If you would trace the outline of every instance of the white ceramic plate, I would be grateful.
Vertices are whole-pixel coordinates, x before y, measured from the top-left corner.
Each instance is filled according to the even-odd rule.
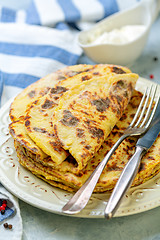
[[[0,176],[0,180],[3,185],[11,192],[19,198],[28,203],[36,207],[41,209],[59,214],[62,214],[61,209],[67,202],[71,198],[72,194],[67,192],[51,186],[43,181],[39,179],[20,165],[17,160],[16,153],[14,149],[13,140],[9,135],[8,131],[9,115],[8,117],[11,100],[0,110]],[[123,216],[137,213],[141,212],[160,206],[160,173],[153,178],[145,183],[139,186],[130,189],[123,201],[115,216]],[[84,210],[80,213],[74,216],[78,217],[93,218],[103,218],[103,214],[107,201],[109,197],[109,193],[102,193],[100,194],[93,194],[88,204]],[[152,82],[146,79],[140,78],[137,83],[136,89],[143,92],[145,87],[150,85]]]

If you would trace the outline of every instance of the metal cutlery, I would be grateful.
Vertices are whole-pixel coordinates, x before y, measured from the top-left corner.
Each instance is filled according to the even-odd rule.
[[[95,187],[102,172],[107,163],[112,155],[124,139],[130,136],[140,136],[146,132],[154,116],[159,100],[160,99],[157,100],[151,114],[151,110],[155,96],[157,88],[157,84],[154,90],[152,84],[149,89],[147,88],[144,94],[136,113],[131,123],[120,138],[114,145],[94,171],[88,179],[84,184],[75,194],[69,201],[62,209],[63,214],[64,213],[71,214],[75,214],[79,212],[85,207],[89,200]],[[152,92],[152,88],[154,92],[152,94]],[[142,120],[143,116],[144,118],[142,122]],[[148,104],[149,102],[149,107]],[[148,109],[147,108],[148,105]]]
[[[112,193],[107,204],[105,211],[105,216],[108,220],[109,219],[113,216],[118,208],[123,197],[131,185],[138,171],[140,164],[140,162],[143,156],[148,150],[152,145],[157,137],[160,131],[160,103],[159,103],[154,117],[152,121],[151,125],[148,131],[137,141],[134,155],[132,156],[126,165],[120,176]]]

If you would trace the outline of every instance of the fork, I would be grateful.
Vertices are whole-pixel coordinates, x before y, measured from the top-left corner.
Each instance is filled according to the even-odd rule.
[[[159,100],[158,98],[151,113],[151,110],[157,89],[157,85],[155,85],[154,90],[152,84],[151,87],[146,89],[139,106],[135,115],[131,123],[120,138],[119,139],[113,146],[93,172],[88,179],[84,184],[74,195],[62,209],[62,212],[68,214],[74,214],[78,213],[85,207],[89,200],[97,183],[100,176],[104,168],[112,155],[124,139],[130,136],[140,136],[146,132],[149,127],[152,120],[154,116]],[[152,94],[152,89],[153,89],[153,93]],[[150,98],[150,103],[149,101]],[[147,108],[148,105],[148,110]]]

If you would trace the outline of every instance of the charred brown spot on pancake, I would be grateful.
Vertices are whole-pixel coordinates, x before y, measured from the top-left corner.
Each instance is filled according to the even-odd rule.
[[[121,96],[118,95],[117,94],[116,98],[119,104],[123,99]]]
[[[84,137],[84,130],[79,128],[76,129],[77,133],[77,137],[81,138]]]
[[[11,120],[15,119],[14,118],[14,116],[12,115],[10,115]]]
[[[133,109],[137,108],[137,104],[133,103],[135,102],[130,102],[130,104]],[[131,118],[133,116],[134,117],[133,113],[131,116],[130,114]]]
[[[119,171],[123,170],[123,168],[118,166],[115,164],[114,164],[110,166],[107,166],[107,171]]]
[[[77,125],[79,121],[79,119],[73,115],[72,114],[69,110],[64,110],[63,113],[63,119],[60,120],[61,123],[66,126],[73,127]]]
[[[81,112],[88,116],[90,114],[85,111],[81,110]]]
[[[98,99],[91,101],[91,104],[96,106],[97,111],[102,112],[104,112],[108,107],[109,109],[110,103],[110,102],[109,98],[104,99],[100,98],[102,99]]]
[[[28,95],[31,99],[32,98],[34,97],[36,92],[34,91],[36,90],[33,90],[29,92]]]
[[[89,96],[90,92],[86,90],[87,91],[84,91],[82,95],[79,96],[79,98],[83,98],[84,97]]]
[[[54,102],[48,99],[46,99],[44,103],[45,104],[43,104],[40,106],[44,109],[48,109],[51,108],[56,104]]]
[[[114,84],[113,85],[109,93],[109,96],[112,103],[111,105],[112,111],[116,113],[118,117],[121,115],[124,109],[125,103],[125,101],[127,101],[126,97],[124,97],[124,93],[128,90],[124,90],[125,88],[129,89],[129,85],[127,86],[126,87],[126,82],[122,80],[120,80]]]
[[[139,170],[139,172],[145,170],[146,166],[145,163],[141,162]]]
[[[92,147],[90,145],[88,145],[84,146],[84,148],[88,150]]]
[[[32,130],[30,126],[28,126],[27,129],[27,131],[32,132]]]
[[[76,162],[75,158],[71,155],[69,155],[65,161],[67,161],[69,163],[73,164],[75,168],[76,167],[78,166],[77,160]]]
[[[135,115],[136,114],[130,114],[130,118],[133,119]]]
[[[127,117],[128,116],[124,113],[120,119],[122,121],[126,119]]]
[[[59,153],[63,152],[62,151],[62,149],[59,143],[51,141],[50,142],[50,143],[54,150],[58,152]]]
[[[98,72],[93,72],[93,75],[97,75],[101,76],[102,75]]]
[[[72,77],[78,74],[79,73],[81,72],[75,71],[69,71],[67,74],[68,77]]]
[[[104,133],[102,129],[95,127],[90,127],[89,129],[89,133],[91,133],[93,138],[98,138],[98,140],[104,137]]]
[[[59,74],[57,78],[58,81],[61,81],[66,79],[67,78],[63,75]]]
[[[80,171],[77,175],[76,173],[76,176],[81,177],[85,174],[82,173]]]
[[[25,125],[27,128],[30,124],[30,121],[28,120],[25,121]]]
[[[148,156],[147,160],[148,159],[150,160],[154,160],[156,159],[152,156]]]
[[[57,129],[57,125],[55,123],[54,127],[55,135],[58,136],[58,135],[57,132],[58,134]]]
[[[25,135],[21,134],[16,135],[21,138],[24,137],[24,136]]]
[[[53,135],[57,138],[56,139],[61,146],[63,146],[63,144],[59,138],[58,136],[57,125],[55,123],[54,128],[54,134],[56,135]]]
[[[42,96],[43,96],[48,93],[48,92],[50,89],[50,87],[47,87],[43,89],[39,94]]]
[[[60,98],[58,96],[54,96],[54,99],[57,100]]]
[[[82,79],[82,81],[85,81],[91,79],[91,76],[85,75],[87,76],[83,76]]]
[[[27,111],[32,108],[34,107],[34,103],[30,105],[30,107],[25,111]]]
[[[112,130],[112,135],[114,136],[118,134],[118,131],[114,130]]]
[[[112,72],[116,73],[117,74],[125,74],[126,72],[121,68],[113,66],[115,67],[112,68]]]
[[[31,148],[30,148],[33,152],[37,152],[39,150],[35,147]]]
[[[84,153],[80,155],[82,156],[81,157],[82,159],[87,157],[89,154],[90,153]]]
[[[134,139],[129,138],[124,141],[127,141],[131,144],[135,143],[135,139]]]
[[[123,95],[124,95],[125,98],[128,98],[128,94],[127,90],[125,90]]]
[[[120,130],[119,129],[119,128],[116,124],[114,127],[114,129]]]
[[[104,115],[100,115],[99,118],[100,120],[104,120],[108,117]]]
[[[87,69],[84,68],[84,70],[78,71],[72,71],[74,70],[70,71],[69,71],[66,73],[67,77],[72,77],[76,75],[80,74],[84,72],[88,72],[96,67],[93,67],[95,66],[91,67],[90,67]]]
[[[60,94],[67,91],[68,89],[64,87],[60,86],[56,86],[55,88],[52,88],[50,92],[52,93],[50,94]]]
[[[47,131],[43,128],[34,127],[33,130],[37,132],[43,133],[47,133]]]
[[[133,87],[131,83],[129,83],[129,90],[132,91],[133,91]]]
[[[112,147],[112,145],[113,145],[111,141],[105,140],[104,143],[110,147]]]
[[[124,88],[125,86],[125,82],[122,80],[117,81],[114,85],[113,84],[112,91],[116,92],[119,91],[119,90]]]
[[[10,128],[10,134],[14,136],[15,134],[15,130],[12,128]]]
[[[38,100],[35,100],[33,103],[33,104],[37,104]]]
[[[97,124],[96,121],[88,119],[83,122],[89,126],[92,124]]]
[[[73,104],[70,104],[69,107],[70,109],[74,110],[74,108]]]

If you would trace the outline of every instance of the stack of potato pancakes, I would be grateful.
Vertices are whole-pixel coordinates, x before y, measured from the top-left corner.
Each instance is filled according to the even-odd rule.
[[[128,68],[114,65],[99,65],[80,65],[70,66],[49,75],[29,86],[18,95],[13,102],[10,109],[10,117],[12,122],[9,127],[10,133],[14,139],[15,147],[20,164],[29,170],[38,177],[52,185],[68,191],[75,191],[80,188],[121,135],[128,126],[133,118],[143,94],[134,90],[138,75],[131,72]],[[136,138],[127,138],[119,147],[106,166],[95,188],[95,192],[102,192],[113,189],[118,178],[125,165],[134,152]],[[154,144],[143,158],[139,172],[134,180],[133,185],[137,185],[145,181],[158,173],[160,161],[160,137],[158,137]]]

